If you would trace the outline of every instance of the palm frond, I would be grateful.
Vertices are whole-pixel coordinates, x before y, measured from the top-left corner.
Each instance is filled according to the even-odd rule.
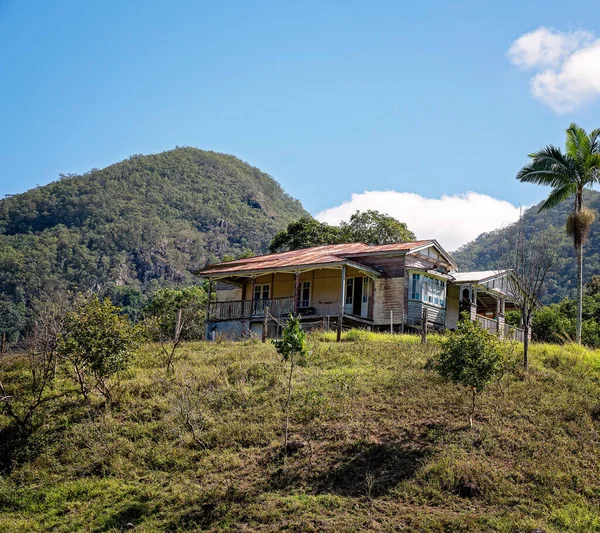
[[[592,153],[600,153],[600,128],[598,128],[594,130],[589,134],[590,141],[590,144]]]
[[[538,211],[538,213],[544,210],[550,209],[574,195],[577,191],[577,184],[573,182],[570,182],[563,185],[552,190],[548,197],[541,206]]]
[[[573,160],[564,154],[557,148],[553,146],[548,146],[543,149],[530,155],[532,161],[521,169],[516,176],[521,182],[525,182],[545,185],[553,187],[559,187],[571,181],[575,181],[576,177]]]
[[[573,122],[566,131],[566,153],[580,164],[582,163],[591,152],[591,140],[586,131]]]
[[[600,152],[589,154],[585,161],[584,166],[586,181],[585,186],[600,182]]]

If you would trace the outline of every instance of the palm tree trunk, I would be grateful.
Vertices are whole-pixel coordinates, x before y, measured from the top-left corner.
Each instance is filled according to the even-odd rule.
[[[583,294],[583,247],[582,243],[579,243],[576,248],[577,262],[577,311],[576,334],[576,342],[581,345],[582,317],[582,310],[583,304],[582,300]]]
[[[576,332],[576,342],[581,345],[582,315],[583,280],[583,237],[578,231],[575,236],[575,248],[577,259],[577,309]],[[583,206],[583,190],[579,189],[575,198],[575,213],[580,213]]]

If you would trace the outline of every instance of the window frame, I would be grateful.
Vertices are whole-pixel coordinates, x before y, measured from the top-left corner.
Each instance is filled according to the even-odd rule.
[[[271,283],[263,283],[261,284],[254,284],[254,291],[252,296],[254,301],[262,301],[266,300],[271,299]],[[257,290],[260,296],[257,298]],[[265,294],[265,287],[266,289],[266,297]]]
[[[408,295],[410,301],[419,301],[430,306],[445,309],[447,301],[447,280],[443,278],[434,276],[428,273],[421,271],[408,271],[409,279],[409,288]]]
[[[298,307],[301,308],[309,307],[311,302],[312,296],[312,284],[310,280],[300,280],[298,284],[298,290],[297,295]],[[304,299],[302,298],[304,289],[308,289],[308,298]]]

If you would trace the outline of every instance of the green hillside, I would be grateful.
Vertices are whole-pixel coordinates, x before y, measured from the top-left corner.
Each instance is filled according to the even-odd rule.
[[[7,417],[0,415],[0,532],[201,532],[416,532],[587,533],[600,531],[600,455],[597,448],[600,429],[599,353],[576,346],[532,345],[529,376],[518,370],[505,374],[500,388],[495,382],[479,397],[473,429],[468,427],[469,394],[425,368],[427,360],[439,349],[435,340],[423,347],[416,336],[350,332],[343,343],[335,343],[327,333],[311,337],[309,365],[295,370],[290,439],[297,444],[287,459],[280,455],[283,432],[283,408],[286,392],[286,367],[270,343],[192,343],[184,345],[172,376],[165,374],[160,347],[146,344],[133,367],[112,383],[112,403],[103,405],[97,393],[88,408],[70,377],[61,371],[47,399],[36,412],[31,433],[24,433]],[[17,405],[25,393],[27,357],[11,354],[0,361],[2,383]]]
[[[83,175],[64,176],[58,181],[0,201],[0,296],[18,302],[27,302],[33,297],[60,289],[100,289],[112,284],[129,286],[144,291],[156,286],[191,281],[190,271],[213,259],[249,252],[265,252],[273,236],[293,221],[307,214],[298,201],[288,196],[270,176],[232,156],[190,148],[178,148],[155,155],[135,156],[101,170],[93,170]]]
[[[566,297],[574,298],[576,291],[576,266],[572,240],[567,236],[564,228],[568,215],[572,208],[572,202],[564,202],[557,207],[538,214],[537,212],[541,203],[525,211],[523,215],[523,225],[526,236],[530,236],[541,231],[551,231],[554,236],[553,241],[559,260],[547,284],[547,293],[544,298],[546,303],[557,302]],[[497,242],[505,230],[501,229],[496,231],[482,234],[478,238],[462,247],[452,254],[458,263],[461,270],[485,270],[497,268]],[[592,276],[600,274],[600,222],[597,221],[592,227],[589,240],[584,249],[584,283],[590,280]],[[595,191],[586,191],[584,198],[585,205],[600,213],[600,193]]]

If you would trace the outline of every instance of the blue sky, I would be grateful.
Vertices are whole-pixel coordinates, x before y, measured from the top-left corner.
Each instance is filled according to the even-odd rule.
[[[130,0],[126,2],[33,2],[0,0],[0,114],[3,126],[0,131],[0,195],[20,192],[56,179],[58,173],[76,173],[103,167],[137,153],[152,153],[184,145],[234,154],[272,175],[313,214],[333,208],[366,191],[397,191],[431,199],[473,192],[528,206],[544,197],[543,189],[518,183],[514,177],[529,152],[548,143],[563,145],[565,129],[572,120],[589,129],[600,126],[600,105],[591,97],[582,105],[559,109],[533,94],[530,85],[534,74],[506,56],[513,41],[543,26],[562,32],[588,31],[592,37],[600,35],[600,19],[589,14],[597,11],[597,2],[578,1],[577,9],[564,1],[442,2],[155,2]]]

